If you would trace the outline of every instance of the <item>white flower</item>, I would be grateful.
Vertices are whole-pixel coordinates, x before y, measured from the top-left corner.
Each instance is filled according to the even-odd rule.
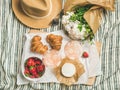
[[[66,12],[69,18],[75,13],[73,12]]]
[[[65,30],[69,32],[70,30],[71,32],[71,26],[68,24],[67,24],[63,27],[65,27]]]
[[[65,29],[68,33],[71,38],[74,39],[81,39],[81,40],[85,39],[86,30],[85,25],[82,25],[82,30],[79,30],[78,26],[80,23],[80,22],[76,20],[77,21],[72,22],[74,21],[70,21],[70,17],[75,13],[73,12],[67,12],[67,14],[65,15],[63,15],[62,20],[62,24],[63,24]]]
[[[65,15],[63,15],[62,20],[62,24],[64,25],[70,22],[69,18],[70,20],[70,17],[75,13],[71,12],[67,12],[67,14]]]
[[[70,19],[66,16],[63,16],[62,21],[63,26],[64,25],[70,22],[69,21],[68,19]]]

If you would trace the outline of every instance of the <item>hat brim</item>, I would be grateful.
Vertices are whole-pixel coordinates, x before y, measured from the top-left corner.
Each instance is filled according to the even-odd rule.
[[[15,15],[19,21],[20,21],[25,25],[32,28],[46,28],[50,26],[53,19],[57,16],[58,16],[62,8],[62,4],[61,0],[51,0],[52,2],[52,10],[49,16],[45,17],[46,18],[36,19],[32,18],[25,14],[22,9],[20,5],[20,0],[12,0],[12,8],[14,12]]]

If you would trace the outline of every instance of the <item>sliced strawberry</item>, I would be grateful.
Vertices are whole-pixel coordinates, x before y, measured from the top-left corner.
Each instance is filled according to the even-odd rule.
[[[34,66],[35,64],[34,59],[33,58],[29,58],[27,62],[27,66]]]
[[[88,58],[89,56],[87,52],[83,52],[83,55],[81,55],[85,58]]]

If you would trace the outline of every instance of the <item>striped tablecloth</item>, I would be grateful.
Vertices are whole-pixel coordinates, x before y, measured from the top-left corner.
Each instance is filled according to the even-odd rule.
[[[12,10],[11,4],[11,0],[0,0],[0,90],[35,90],[39,89],[44,90],[120,90],[120,0],[116,0],[115,5],[116,9],[115,12],[111,12],[107,11],[102,20],[101,26],[99,29],[99,30],[95,36],[95,40],[98,41],[102,42],[102,45],[100,57],[102,66],[101,67],[103,72],[101,76],[97,77],[95,84],[92,86],[78,85],[74,85],[69,87],[62,84],[50,83],[39,84],[35,84],[23,85],[17,86],[16,81],[17,73],[17,69],[21,67],[18,66],[19,61],[21,60],[22,54],[22,50],[24,42],[24,40],[23,35],[27,32],[28,32],[30,28],[27,27],[20,23],[16,18]],[[62,20],[58,20],[60,21],[59,25],[55,26],[52,26],[47,29],[41,29],[48,32],[59,30],[62,28],[61,21]]]

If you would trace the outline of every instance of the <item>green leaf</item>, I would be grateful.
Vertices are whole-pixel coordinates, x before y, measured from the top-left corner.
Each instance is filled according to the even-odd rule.
[[[82,24],[79,24],[78,27],[81,33],[82,29]]]
[[[91,30],[87,28],[86,27],[86,31],[87,33],[91,32]]]
[[[25,74],[25,76],[29,77],[30,75],[29,74]]]
[[[75,21],[77,20],[76,15],[74,13],[70,18],[70,20],[74,22]]]
[[[31,70],[35,67],[32,66],[30,66],[29,69]]]

